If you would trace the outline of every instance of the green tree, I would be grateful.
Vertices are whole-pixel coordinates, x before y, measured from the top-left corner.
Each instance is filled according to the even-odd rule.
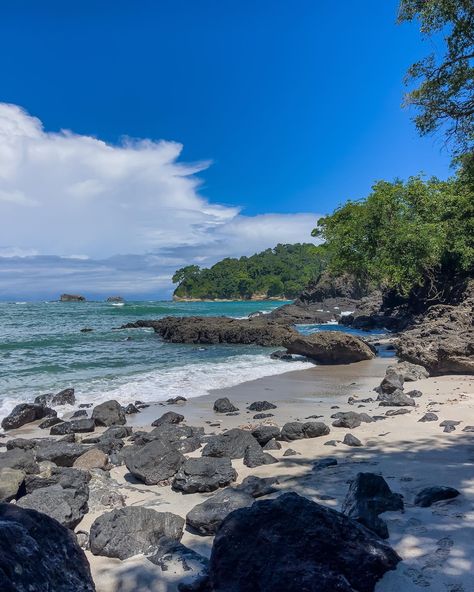
[[[433,53],[410,67],[407,76],[407,85],[416,81],[419,85],[405,95],[405,104],[414,106],[417,111],[414,121],[422,136],[443,128],[456,156],[471,155],[474,148],[474,0],[401,0],[399,12],[399,22],[416,20],[420,21],[422,34],[426,36],[444,35],[445,44],[443,52]],[[468,164],[473,164],[470,156]]]

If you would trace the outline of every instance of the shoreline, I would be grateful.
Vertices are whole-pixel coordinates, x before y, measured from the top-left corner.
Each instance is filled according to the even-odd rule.
[[[291,362],[287,372],[248,381],[191,398],[183,405],[154,404],[135,415],[127,416],[127,424],[135,430],[151,430],[151,422],[166,412],[173,411],[184,415],[186,424],[205,428],[206,434],[218,434],[235,427],[250,429],[257,425],[282,425],[289,421],[304,420],[315,413],[331,430],[328,436],[281,443],[282,449],[270,452],[279,462],[250,469],[239,459],[231,461],[238,474],[237,485],[248,476],[275,477],[279,480],[278,491],[263,499],[274,497],[283,492],[293,491],[321,504],[340,510],[350,482],[359,471],[382,474],[392,490],[404,496],[405,512],[387,512],[382,515],[388,526],[390,537],[387,541],[403,559],[396,570],[387,573],[377,584],[375,592],[419,592],[421,586],[429,592],[469,592],[474,561],[474,434],[461,431],[467,425],[474,425],[474,386],[471,376],[454,375],[429,378],[405,384],[406,390],[418,389],[423,393],[409,414],[385,417],[386,407],[379,407],[372,389],[379,384],[388,365],[396,364],[398,359],[377,357],[372,360],[345,365],[316,366],[302,370],[291,370]],[[123,561],[86,552],[98,592],[116,592],[120,582],[127,581],[128,590],[139,589],[140,578],[154,582],[150,590],[176,592],[183,575],[178,569],[163,570],[140,554]],[[147,486],[130,477],[125,465],[111,467],[110,473],[112,488],[124,496],[126,506],[143,506],[180,515],[184,518],[191,509],[215,493],[180,494],[167,486]],[[445,485],[459,489],[461,496],[425,509],[413,504],[415,494],[423,488],[431,485]],[[351,429],[333,427],[331,416],[337,411],[365,412],[383,419]],[[185,529],[181,543],[205,557],[210,555],[213,537],[203,537]],[[267,400],[276,404],[272,417],[257,422],[246,408],[250,402]],[[240,411],[239,415],[230,416],[213,413],[213,402],[220,397],[228,397]],[[48,436],[33,423],[6,433],[7,438]],[[100,507],[87,513],[75,530],[88,532],[95,518],[113,508]],[[341,441],[348,431],[362,441],[362,447],[353,448],[340,443],[328,445],[331,440]],[[313,469],[315,461],[329,457],[337,459],[338,464],[321,472]],[[455,432],[446,434],[439,425],[445,419],[462,421]],[[421,424],[418,419],[427,411],[436,411],[440,420]],[[348,396],[375,399],[371,403],[348,405]],[[282,456],[290,447],[297,452],[296,456]],[[192,458],[202,456],[199,449],[187,455]],[[95,433],[100,434],[104,428],[97,428]]]

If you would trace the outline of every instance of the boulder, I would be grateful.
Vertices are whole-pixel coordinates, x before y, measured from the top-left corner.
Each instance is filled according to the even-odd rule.
[[[18,469],[4,468],[0,470],[0,503],[4,502],[8,502],[17,497],[24,483],[25,477],[25,472]]]
[[[265,451],[272,450],[279,450],[283,447],[282,446],[279,441],[278,441],[274,438],[271,439],[271,440],[266,443],[263,447],[264,452]]]
[[[90,549],[93,554],[124,559],[139,554],[150,555],[157,550],[160,540],[163,536],[177,541],[181,540],[184,524],[184,518],[168,512],[158,512],[152,509],[139,506],[131,506],[114,510],[101,515],[93,523],[90,530]]]
[[[300,453],[291,448],[289,448],[283,453],[283,457],[285,457],[299,455]]]
[[[344,444],[351,447],[361,447],[362,443],[358,438],[353,435],[349,433],[348,433],[344,436],[343,443]]]
[[[74,405],[76,401],[74,388],[67,388],[54,395],[52,398],[51,403],[54,406],[70,405]]]
[[[234,487],[234,489],[245,492],[254,498],[258,498],[279,491],[275,487],[279,482],[276,477],[266,477],[264,478],[251,475],[245,478],[240,485]]]
[[[241,429],[235,428],[221,434],[212,437],[204,447],[202,452],[202,456],[221,457],[227,457],[232,459],[243,458],[246,450],[248,446],[260,446],[257,440],[252,436],[250,432]]]
[[[387,370],[386,374],[379,386],[375,390],[379,393],[385,393],[389,394],[394,392],[398,390],[403,390],[404,378],[402,374],[397,372],[393,370]]]
[[[0,470],[7,469],[14,469],[22,471],[27,474],[39,473],[39,467],[36,461],[34,452],[32,450],[17,448],[13,448],[0,453]]]
[[[318,437],[329,434],[330,430],[328,426],[321,422],[287,422],[282,428],[280,438],[285,441],[291,441],[306,438]]]
[[[79,419],[75,419],[70,422],[71,426],[71,433],[92,433],[95,429],[95,421],[91,418],[83,418]]]
[[[425,488],[418,493],[415,498],[415,505],[422,507],[428,507],[437,502],[452,499],[460,495],[460,492],[454,488],[450,487],[442,486],[434,486]]]
[[[125,301],[123,297],[119,296],[109,296],[108,298],[107,296],[106,302],[111,303],[124,303]]]
[[[339,427],[352,429],[361,425],[362,422],[369,423],[373,422],[373,419],[365,413],[347,412],[339,412],[332,415],[331,418],[335,418],[335,421],[331,424],[335,427]]]
[[[92,448],[83,454],[74,461],[73,466],[75,468],[83,470],[88,471],[92,469],[105,469],[108,465],[108,456],[102,451],[96,448]]]
[[[200,492],[209,492],[214,491],[219,488],[226,486],[237,479],[237,472],[233,468],[230,458],[199,457],[201,458],[189,458],[180,467],[175,476],[172,484],[173,488],[186,494]]]
[[[276,458],[269,454],[263,451],[261,447],[252,446],[248,446],[245,452],[243,460],[244,465],[250,468],[254,468],[261,465],[272,464],[278,462]]]
[[[226,413],[235,412],[239,409],[233,405],[227,397],[217,399],[214,403],[213,408],[214,412],[219,413]]]
[[[137,408],[134,404],[130,403],[124,409],[124,411],[126,415],[130,415],[140,413],[140,409]]]
[[[227,487],[193,508],[186,516],[186,524],[193,529],[199,534],[205,536],[211,536],[215,534],[222,522],[227,516],[231,512],[238,509],[252,505],[254,498],[248,493],[233,488]]]
[[[253,411],[261,412],[268,411],[274,409],[278,408],[277,407],[276,405],[267,401],[257,401],[250,404],[247,408],[248,410]]]
[[[358,473],[356,477],[352,482],[342,506],[342,512],[359,522],[377,534],[382,538],[386,539],[389,535],[387,525],[383,520],[379,518],[379,514],[388,511],[403,511],[404,506],[402,496],[391,491],[388,485],[382,476],[372,473]]]
[[[420,422],[426,422],[437,421],[438,419],[438,417],[435,413],[431,412],[427,412],[417,421]]]
[[[195,551],[185,546],[181,542],[163,536],[159,541],[159,545],[155,554],[147,557],[148,561],[160,567],[162,572],[166,572],[173,575],[173,579],[179,582],[177,589],[180,592],[188,587],[196,589],[196,585],[199,585],[203,578],[207,576],[208,570],[208,559]],[[133,585],[129,588],[129,582],[126,583],[127,590],[118,589],[116,592],[138,591],[138,587]],[[161,587],[162,580],[158,575],[154,575],[153,579],[157,586]],[[153,583],[147,590],[158,590]],[[142,579],[137,583],[141,591]],[[144,571],[140,570],[141,579]]]
[[[429,376],[429,372],[423,366],[405,361],[406,362],[400,362],[396,364],[391,366],[387,369],[387,373],[392,372],[392,371],[402,376],[404,381],[407,382],[415,381],[428,378]]]
[[[402,408],[398,408],[396,409],[391,409],[385,412],[385,416],[389,417],[394,416],[402,415],[411,413],[413,411],[410,409]]]
[[[72,529],[80,522],[88,510],[89,489],[88,484],[89,476],[75,469],[69,468],[53,468],[49,477],[28,477],[25,485],[27,494],[19,499],[18,505],[44,513],[60,522],[63,526]]]
[[[36,455],[38,461],[50,461],[61,467],[72,467],[75,460],[88,450],[88,447],[80,444],[56,441],[58,442],[47,443],[37,448]]]
[[[101,439],[106,439],[110,438],[115,439],[119,439],[126,438],[131,436],[133,431],[131,426],[111,426],[105,430],[101,436]]]
[[[125,496],[120,492],[121,487],[118,482],[110,477],[110,473],[99,469],[91,469],[90,473],[88,506],[91,513],[105,512],[106,510],[117,509],[125,506]]]
[[[96,406],[92,412],[92,418],[97,426],[104,426],[106,427],[116,425],[124,425],[126,422],[125,414],[122,408],[118,402],[114,400],[110,400]]]
[[[253,416],[253,419],[258,420],[260,420],[265,419],[270,417],[274,417],[274,414],[270,413],[258,413]]]
[[[234,511],[225,518],[216,534],[211,554],[207,589],[212,592],[271,592],[278,590],[290,592],[373,592],[377,582],[387,571],[395,569],[400,559],[393,549],[357,522],[341,513],[311,501],[294,493],[287,493],[273,500],[259,501],[248,507]]]
[[[6,592],[95,592],[95,586],[92,579],[88,562],[83,551],[78,545],[75,535],[45,514],[33,510],[25,509],[13,504],[0,504],[0,511],[0,589]]]
[[[261,446],[265,446],[270,440],[280,437],[280,429],[276,426],[264,425],[260,425],[251,432],[253,437],[256,439]]]
[[[173,397],[166,400],[166,403],[169,405],[183,405],[187,401],[186,397],[182,396],[175,396],[177,397]]]
[[[154,485],[167,480],[174,476],[185,460],[183,455],[171,445],[160,440],[154,440],[143,446],[136,447],[136,450],[127,455],[125,459],[125,463],[127,468],[131,474],[144,483],[148,485]]]
[[[163,424],[179,424],[184,420],[184,416],[172,411],[170,411],[165,413],[159,418],[153,421],[151,424],[153,427],[157,427]]]
[[[28,423],[45,418],[45,417],[56,416],[56,412],[53,410],[41,405],[27,403],[23,403],[14,407],[11,413],[2,420],[1,426],[5,431],[18,428]]]
[[[64,423],[61,419],[56,416],[50,416],[52,417],[48,417],[41,422],[38,426],[41,429],[48,429],[57,424]]]
[[[85,409],[81,409],[76,411],[70,416],[71,421],[73,419],[79,419],[88,417],[88,414],[86,410]]]
[[[444,421],[440,422],[439,426],[444,428],[444,432],[448,433],[452,432],[456,430],[456,426],[460,424],[461,423],[460,421],[452,420],[442,420]]]
[[[51,427],[50,431],[50,435],[58,436],[59,435],[64,435],[72,433],[71,422],[65,421],[61,421],[57,423],[56,423]]]
[[[323,331],[304,336],[301,335],[289,340],[285,343],[289,353],[302,355],[312,359],[321,364],[346,364],[371,359],[376,356],[371,346],[356,336],[337,331]]]
[[[415,406],[415,402],[413,398],[410,397],[404,393],[400,390],[396,390],[391,393],[380,393],[376,399],[379,403],[379,406],[391,406],[395,407],[410,406]]]

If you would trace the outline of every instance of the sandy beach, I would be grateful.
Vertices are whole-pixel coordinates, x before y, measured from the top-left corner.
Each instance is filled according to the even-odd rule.
[[[359,472],[374,472],[383,476],[392,490],[404,496],[405,512],[390,512],[383,515],[390,533],[389,542],[403,559],[396,571],[387,573],[377,586],[377,592],[414,592],[424,589],[435,592],[472,592],[474,588],[474,433],[462,432],[463,428],[474,423],[474,382],[470,376],[445,376],[420,380],[406,385],[423,393],[409,414],[385,417],[386,407],[379,407],[377,402],[350,405],[346,402],[349,396],[360,398],[376,397],[373,388],[379,384],[388,365],[395,363],[395,359],[377,358],[371,361],[343,366],[316,366],[308,370],[292,372],[248,382],[189,400],[179,407],[155,405],[130,418],[128,425],[149,430],[151,422],[165,411],[175,410],[184,415],[187,424],[205,427],[206,433],[220,433],[231,427],[252,428],[261,423],[281,426],[288,421],[303,420],[311,415],[321,416],[319,420],[331,425],[331,415],[337,411],[363,411],[379,419],[351,430],[332,427],[329,436],[282,443],[282,448],[271,452],[280,462],[251,469],[240,460],[232,461],[238,475],[237,484],[249,475],[279,477],[278,492],[294,491],[317,502],[339,510],[350,481]],[[144,557],[137,556],[124,561],[95,556],[86,551],[98,592],[138,592],[143,589],[159,592],[171,592],[177,589],[178,577],[171,570],[163,571]],[[140,505],[185,516],[194,506],[213,494],[181,494],[166,486],[146,486],[129,475],[125,466],[117,466],[110,471],[116,489],[124,496],[126,505]],[[458,489],[462,495],[448,502],[439,502],[428,508],[414,506],[414,497],[422,488],[433,485],[445,485]],[[181,543],[205,556],[209,556],[213,537],[201,537],[186,530]],[[250,402],[266,400],[278,405],[271,417],[258,421],[245,408]],[[225,395],[239,408],[241,414],[233,416],[218,415],[212,411],[213,401]],[[31,426],[9,432],[8,437],[37,437],[40,431]],[[320,470],[313,469],[314,461],[328,457],[337,458],[338,465]],[[89,531],[92,522],[102,512],[87,514],[75,531]],[[349,431],[363,442],[359,448],[346,446],[340,442]],[[445,434],[439,424],[442,420],[457,420],[461,422],[453,432]],[[435,411],[440,421],[420,423],[419,419],[427,411]],[[290,447],[299,454],[283,458],[283,453]],[[198,449],[188,456],[201,456]],[[326,445],[336,439],[336,445]]]

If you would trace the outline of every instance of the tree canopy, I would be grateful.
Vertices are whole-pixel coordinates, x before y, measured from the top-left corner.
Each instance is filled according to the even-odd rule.
[[[372,283],[406,296],[414,288],[422,285],[432,278],[451,278],[456,274],[472,274],[474,263],[474,193],[472,184],[466,183],[459,176],[444,182],[434,178],[425,181],[420,177],[414,177],[405,182],[399,180],[392,182],[380,181],[374,185],[371,194],[360,201],[348,201],[330,215],[320,219],[313,235],[325,240],[324,248],[329,261],[328,268],[336,273],[349,272],[365,283]]]
[[[411,21],[417,18],[421,24],[421,32],[427,36],[443,35],[445,44],[442,52],[434,52],[411,66],[407,75],[407,84],[418,82],[418,86],[406,94],[405,104],[415,106],[418,114],[413,118],[421,135],[429,134],[441,128],[446,134],[455,156],[470,158],[474,148],[474,0],[401,0],[399,12],[399,21]]]
[[[209,299],[249,299],[253,297],[266,298],[294,298],[307,286],[309,282],[319,276],[325,265],[325,257],[321,248],[311,244],[278,244],[275,248],[266,250],[248,257],[234,258],[227,258],[208,268],[201,269],[194,264],[177,270],[173,277],[173,283],[179,283],[173,295],[182,298]]]

